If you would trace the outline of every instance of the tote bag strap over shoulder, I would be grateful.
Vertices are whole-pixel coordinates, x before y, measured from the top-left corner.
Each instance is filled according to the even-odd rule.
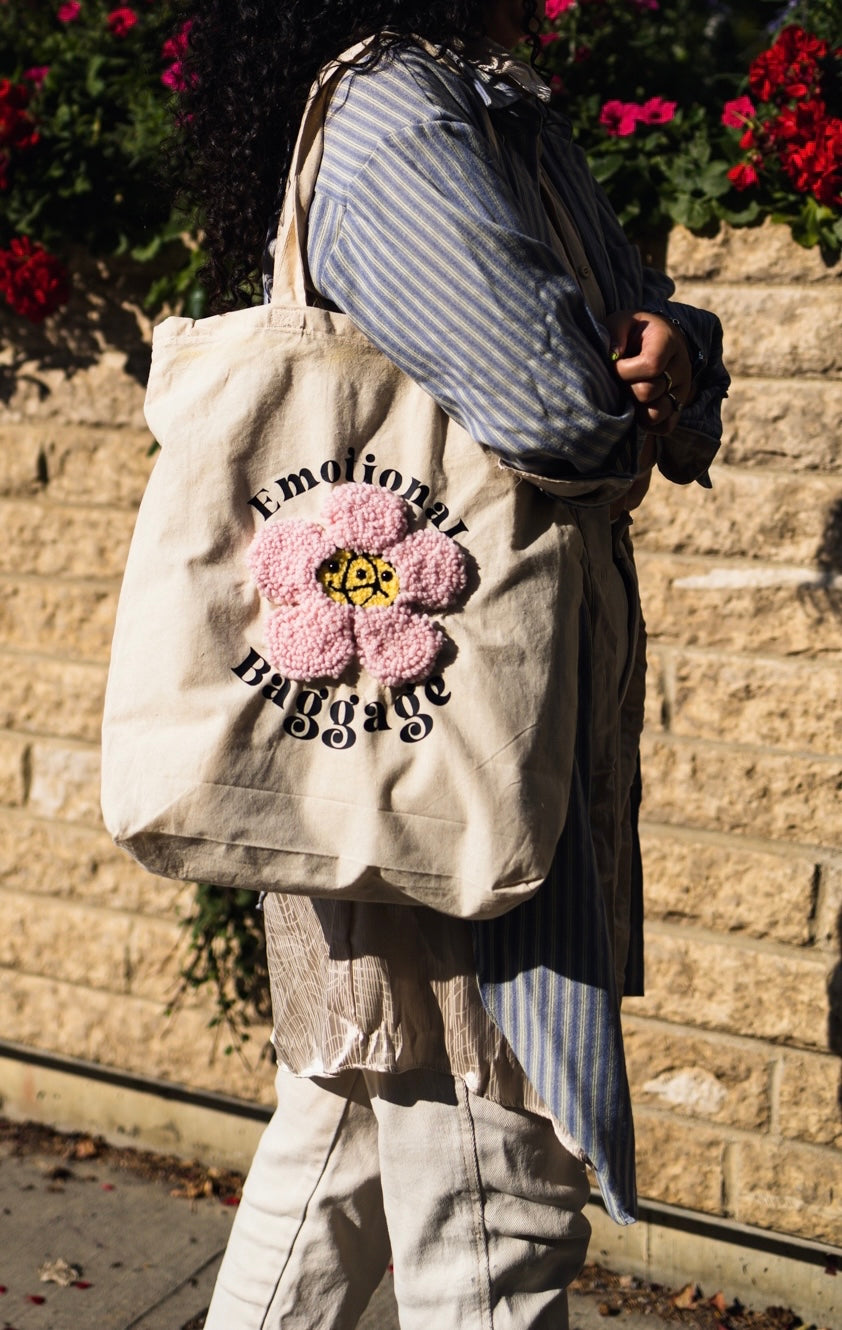
[[[346,50],[334,61],[324,67],[310,92],[289,167],[288,182],[280,215],[275,250],[272,297],[272,305],[301,307],[309,304],[308,292],[312,293],[306,254],[307,220],[322,159],[325,116],[330,100],[339,83],[348,70],[369,52],[373,39],[367,39]],[[500,146],[487,109],[484,104],[481,109],[486,132],[495,155],[500,158]],[[436,55],[436,47],[415,38],[431,54]]]
[[[302,307],[308,305],[308,290],[312,291],[306,255],[307,218],[314,193],[323,151],[324,121],[330,99],[347,70],[369,49],[370,41],[365,41],[351,48],[322,70],[308,97],[290,164],[288,182],[280,215],[276,242],[271,304],[281,306]]]

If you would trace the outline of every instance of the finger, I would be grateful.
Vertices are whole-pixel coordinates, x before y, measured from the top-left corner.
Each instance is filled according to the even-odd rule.
[[[660,395],[657,399],[647,402],[639,402],[636,413],[638,421],[644,428],[656,430],[660,432],[667,426],[674,428],[678,423],[681,412],[681,404],[674,393]]]
[[[627,384],[632,394],[638,402],[646,404],[653,403],[663,397],[673,396],[679,404],[684,405],[689,397],[689,384],[685,384],[681,377],[674,378],[668,369],[653,378],[645,378]]]
[[[611,361],[615,363],[621,359],[626,347],[626,332],[620,325],[616,325],[609,330],[610,336],[610,344],[609,349]]]
[[[629,333],[632,325],[629,318],[618,315],[609,319],[608,325],[610,340],[609,352],[611,360],[615,364],[621,360],[626,353],[629,343]]]
[[[654,404],[665,396],[666,390],[663,376],[659,376],[655,379],[643,379],[627,384],[637,402],[645,405]]]

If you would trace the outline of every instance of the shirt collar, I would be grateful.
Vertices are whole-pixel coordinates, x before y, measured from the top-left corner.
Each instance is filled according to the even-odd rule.
[[[451,62],[462,74],[470,77],[483,101],[491,109],[506,109],[525,101],[537,110],[546,110],[550,99],[550,89],[538,73],[527,63],[513,56],[507,49],[488,39],[477,39],[468,46],[457,42],[439,56]]]
[[[474,75],[480,94],[490,107],[503,107],[525,98],[544,107],[549,103],[551,94],[548,85],[531,65],[513,56],[508,50],[485,38],[464,51],[465,61]]]

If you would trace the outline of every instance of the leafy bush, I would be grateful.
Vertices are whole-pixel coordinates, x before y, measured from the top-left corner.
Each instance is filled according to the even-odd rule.
[[[842,245],[842,48],[831,44],[840,37],[837,0],[817,0],[770,10],[768,0],[730,5],[684,0],[548,0],[543,63],[554,90],[556,107],[569,116],[574,133],[631,236],[644,240],[680,223],[696,231],[714,231],[721,219],[736,225],[753,224],[768,216],[789,224],[797,241],[821,245],[829,259],[839,255]]]
[[[137,7],[117,6],[98,0],[0,0],[0,289],[13,309],[37,323],[67,299],[67,275],[49,251],[66,253],[75,245],[99,255],[129,255],[140,261],[159,258],[168,247],[177,267],[185,263],[190,249],[181,238],[186,223],[173,213],[174,188],[163,149],[171,128],[172,86],[178,82],[178,23],[170,0],[138,0]]]
[[[675,221],[698,231],[713,230],[721,219],[742,226],[770,216],[788,222],[802,244],[820,244],[830,258],[842,250],[842,77],[840,71],[838,0],[797,0],[781,11],[780,0],[546,0],[543,67],[554,88],[556,106],[570,117],[575,134],[633,238],[663,234]],[[195,279],[200,260],[189,222],[174,209],[175,184],[166,154],[186,37],[182,0],[140,0],[116,7],[110,0],[0,0],[0,293],[17,314],[38,323],[66,302],[71,285],[64,263],[74,250],[155,262],[158,278],[150,298],[179,298],[191,314],[201,313],[201,295]]]

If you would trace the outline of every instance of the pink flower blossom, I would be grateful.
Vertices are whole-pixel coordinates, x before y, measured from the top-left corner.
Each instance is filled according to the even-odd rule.
[[[81,10],[81,5],[80,0],[67,0],[58,9],[56,16],[59,21],[66,24],[71,22],[77,19]]]
[[[724,126],[734,128],[743,128],[748,120],[755,115],[755,105],[747,95],[741,95],[740,97],[727,101],[724,105],[721,117],[721,122]]]
[[[180,60],[174,62],[164,70],[161,76],[161,80],[162,84],[174,92],[181,93],[188,87],[188,81],[187,76],[184,70],[183,64]]]
[[[633,103],[626,103],[616,99],[611,99],[603,104],[599,117],[599,122],[610,136],[628,136],[634,133],[638,121],[640,117],[640,107]]]
[[[553,44],[561,39],[561,34],[555,31],[547,31],[539,34],[539,40],[542,46],[546,47]]]
[[[138,17],[135,11],[129,7],[124,6],[111,11],[107,17],[107,23],[112,34],[119,38],[125,37],[138,21]]]
[[[621,101],[616,99],[609,100],[601,107],[599,122],[610,136],[628,136],[634,133],[638,124],[655,125],[667,123],[674,118],[678,103],[655,96],[641,104]]]
[[[658,96],[654,96],[639,106],[638,120],[642,123],[651,125],[668,123],[674,118],[678,103],[663,99]]]
[[[187,20],[182,26],[179,31],[165,41],[161,51],[162,58],[166,60],[177,61],[185,54],[188,45],[189,35],[192,25],[192,20]]]
[[[549,21],[553,21],[575,5],[576,0],[545,0],[545,16]]]
[[[381,684],[395,686],[419,681],[429,676],[446,636],[421,609],[449,609],[466,585],[464,551],[449,537],[431,527],[409,531],[407,502],[391,492],[369,484],[345,483],[334,488],[324,507],[324,525],[297,519],[273,521],[257,534],[246,557],[258,590],[274,605],[265,624],[266,657],[282,674],[291,679],[339,678],[356,657]]]
[[[657,11],[660,7],[659,0],[632,0],[633,5],[639,12],[652,11]]]
[[[49,72],[49,66],[37,66],[24,71],[23,78],[28,82],[32,83],[36,89],[40,88],[45,80]]]

